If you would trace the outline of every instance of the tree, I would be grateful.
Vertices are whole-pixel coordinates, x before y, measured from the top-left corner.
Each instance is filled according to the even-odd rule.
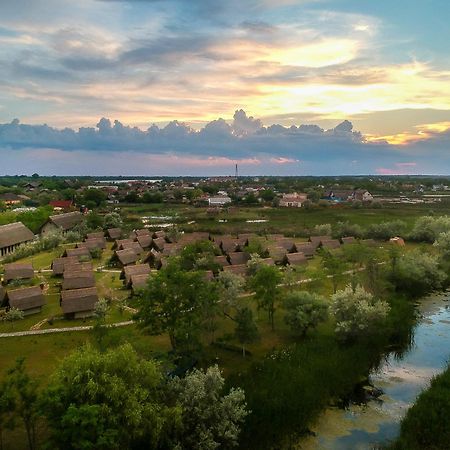
[[[244,292],[245,283],[245,279],[240,275],[225,271],[221,271],[218,276],[219,294],[225,315],[234,320],[234,318],[230,317],[228,313],[230,309],[235,310],[238,306],[238,299],[240,295]]]
[[[116,212],[112,212],[105,215],[103,221],[103,227],[104,229],[117,228],[121,228],[123,225],[123,221],[119,213]]]
[[[336,323],[336,333],[338,337],[344,340],[352,340],[364,334],[370,334],[376,331],[381,322],[387,317],[390,309],[389,305],[385,302],[377,299],[370,293],[364,290],[359,284],[354,290],[350,285],[343,290],[336,292],[332,297],[331,311],[335,317]]]
[[[250,286],[255,292],[258,303],[258,307],[267,311],[269,320],[271,324],[272,330],[274,330],[274,316],[276,308],[276,304],[279,296],[278,291],[278,286],[282,280],[282,275],[278,268],[274,266],[261,266],[257,271],[250,279]]]
[[[36,425],[38,418],[38,383],[30,377],[26,371],[24,358],[18,358],[14,367],[7,372],[7,383],[13,398],[14,410],[14,414],[19,417],[22,421],[26,430],[28,441],[29,450],[34,450],[36,447]]]
[[[229,449],[237,446],[242,423],[249,412],[246,408],[244,391],[239,388],[230,390],[227,394],[223,394],[225,381],[218,367],[214,366],[209,368],[204,372],[196,369],[182,379],[176,377],[169,385],[177,404],[181,406],[182,414],[181,420],[182,426],[182,432],[179,438],[179,448],[186,450],[198,450]]]
[[[410,295],[418,297],[441,287],[446,277],[445,273],[440,269],[439,256],[427,254],[420,251],[415,251],[407,254],[398,260],[396,272],[391,275],[391,279],[397,290],[402,291]]]
[[[438,249],[443,259],[447,259],[450,258],[450,231],[446,231],[448,232],[440,233],[438,236],[435,242],[434,241],[434,246]]]
[[[25,317],[23,311],[13,307],[11,307],[4,315],[4,320],[10,322],[11,324],[11,328],[13,328],[13,323],[16,321],[21,320]]]
[[[3,381],[0,385],[0,450],[3,450],[3,433],[4,429],[8,428],[12,428],[14,424],[14,411],[15,405],[13,392],[10,386],[10,382]]]
[[[328,276],[331,280],[333,288],[333,293],[336,293],[339,284],[343,279],[345,275],[344,273],[347,267],[344,260],[336,255],[327,250],[323,249],[321,251],[322,260],[322,264]]]
[[[163,402],[161,389],[162,377],[159,366],[153,361],[141,360],[130,345],[125,345],[102,353],[87,345],[66,357],[53,375],[43,395],[43,410],[48,422],[50,433],[49,445],[57,449],[85,449],[100,450],[142,448],[155,449],[164,437],[164,429],[176,413],[176,409],[166,407]]]
[[[297,291],[289,294],[284,301],[284,307],[287,312],[285,318],[285,322],[291,327],[292,331],[298,333],[302,336],[306,335],[308,329],[317,327],[318,323],[326,319],[328,312],[328,305],[322,296],[304,291]]]
[[[107,197],[105,193],[102,190],[98,189],[88,189],[84,191],[83,199],[84,203],[89,204],[93,204],[98,207],[99,206],[105,202]]]
[[[103,224],[103,219],[100,215],[93,211],[91,211],[87,216],[86,224],[89,229],[93,230],[97,230],[98,228],[102,228]]]
[[[237,324],[236,323],[235,335],[238,340],[242,345],[243,357],[245,358],[246,354],[246,350],[245,345],[256,341],[259,335],[257,327],[253,319],[253,314],[251,309],[247,307],[239,309],[235,319]]]
[[[168,333],[173,350],[192,350],[197,344],[203,318],[204,304],[217,303],[217,292],[213,283],[205,280],[204,272],[194,271],[185,271],[180,269],[180,261],[175,258],[171,258],[168,264],[158,272],[156,276],[151,278],[139,301],[139,310],[135,317],[143,328],[147,329],[151,334],[156,335],[166,332]]]

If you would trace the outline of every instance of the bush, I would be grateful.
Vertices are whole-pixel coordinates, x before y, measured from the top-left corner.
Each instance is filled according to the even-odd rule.
[[[398,220],[397,221],[385,222],[378,224],[370,224],[366,232],[366,237],[375,239],[384,240],[388,240],[393,237],[398,236],[404,235],[406,228],[406,223],[402,221]]]
[[[422,241],[432,243],[436,240],[439,234],[444,233],[450,231],[450,216],[431,217],[433,216],[426,216],[418,219],[415,224],[413,229],[409,236],[411,240]]]

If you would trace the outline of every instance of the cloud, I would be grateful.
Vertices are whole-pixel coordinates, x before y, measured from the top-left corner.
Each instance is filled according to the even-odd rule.
[[[432,130],[426,139],[409,146],[399,146],[369,141],[359,131],[354,131],[352,123],[346,120],[329,129],[324,129],[312,124],[284,126],[277,124],[265,126],[260,119],[249,116],[243,109],[235,111],[231,124],[220,118],[210,122],[198,131],[182,121],[172,120],[163,128],[154,124],[144,129],[125,125],[118,120],[100,119],[95,127],[82,127],[77,130],[67,128],[59,129],[46,125],[34,125],[22,124],[16,119],[9,123],[0,124],[0,157],[2,161],[2,172],[8,170],[24,171],[28,167],[24,161],[45,169],[40,172],[66,174],[69,167],[72,172],[78,168],[82,174],[110,174],[126,172],[130,174],[147,172],[183,175],[207,173],[227,173],[236,162],[246,168],[248,173],[273,173],[313,175],[344,174],[442,173],[449,170],[450,162],[448,147],[450,140],[450,131]]]

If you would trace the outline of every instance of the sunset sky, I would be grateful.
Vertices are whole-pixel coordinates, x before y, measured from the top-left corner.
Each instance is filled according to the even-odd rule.
[[[76,175],[184,175],[231,174],[237,161],[242,174],[272,174],[276,175],[450,173],[450,2],[446,0],[186,0],[0,0],[0,174],[30,173]]]

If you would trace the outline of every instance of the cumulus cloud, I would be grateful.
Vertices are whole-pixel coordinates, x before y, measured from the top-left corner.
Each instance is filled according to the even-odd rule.
[[[82,127],[77,130],[69,128],[59,129],[46,125],[34,125],[22,124],[16,119],[9,123],[0,124],[0,172],[14,169],[19,173],[23,169],[24,154],[36,154],[31,160],[33,164],[50,167],[60,167],[59,173],[66,173],[67,161],[72,161],[74,154],[87,155],[99,165],[96,171],[109,174],[122,172],[118,169],[117,160],[122,165],[123,171],[139,173],[150,168],[158,173],[158,168],[167,174],[195,174],[212,169],[216,172],[225,171],[237,161],[251,173],[316,174],[419,173],[440,173],[450,166],[450,157],[448,150],[450,131],[433,131],[428,138],[409,146],[399,146],[367,141],[361,133],[354,131],[352,123],[346,120],[329,129],[323,129],[315,125],[284,126],[277,124],[265,126],[260,119],[249,116],[241,109],[236,111],[230,123],[221,118],[211,121],[198,131],[186,123],[173,120],[163,127],[152,125],[146,129],[125,125],[119,121],[101,117],[95,127]],[[83,173],[90,174],[93,166],[86,165]],[[58,159],[45,157],[53,152],[58,152]],[[138,161],[147,161],[142,167]],[[71,169],[80,166],[77,162]]]

